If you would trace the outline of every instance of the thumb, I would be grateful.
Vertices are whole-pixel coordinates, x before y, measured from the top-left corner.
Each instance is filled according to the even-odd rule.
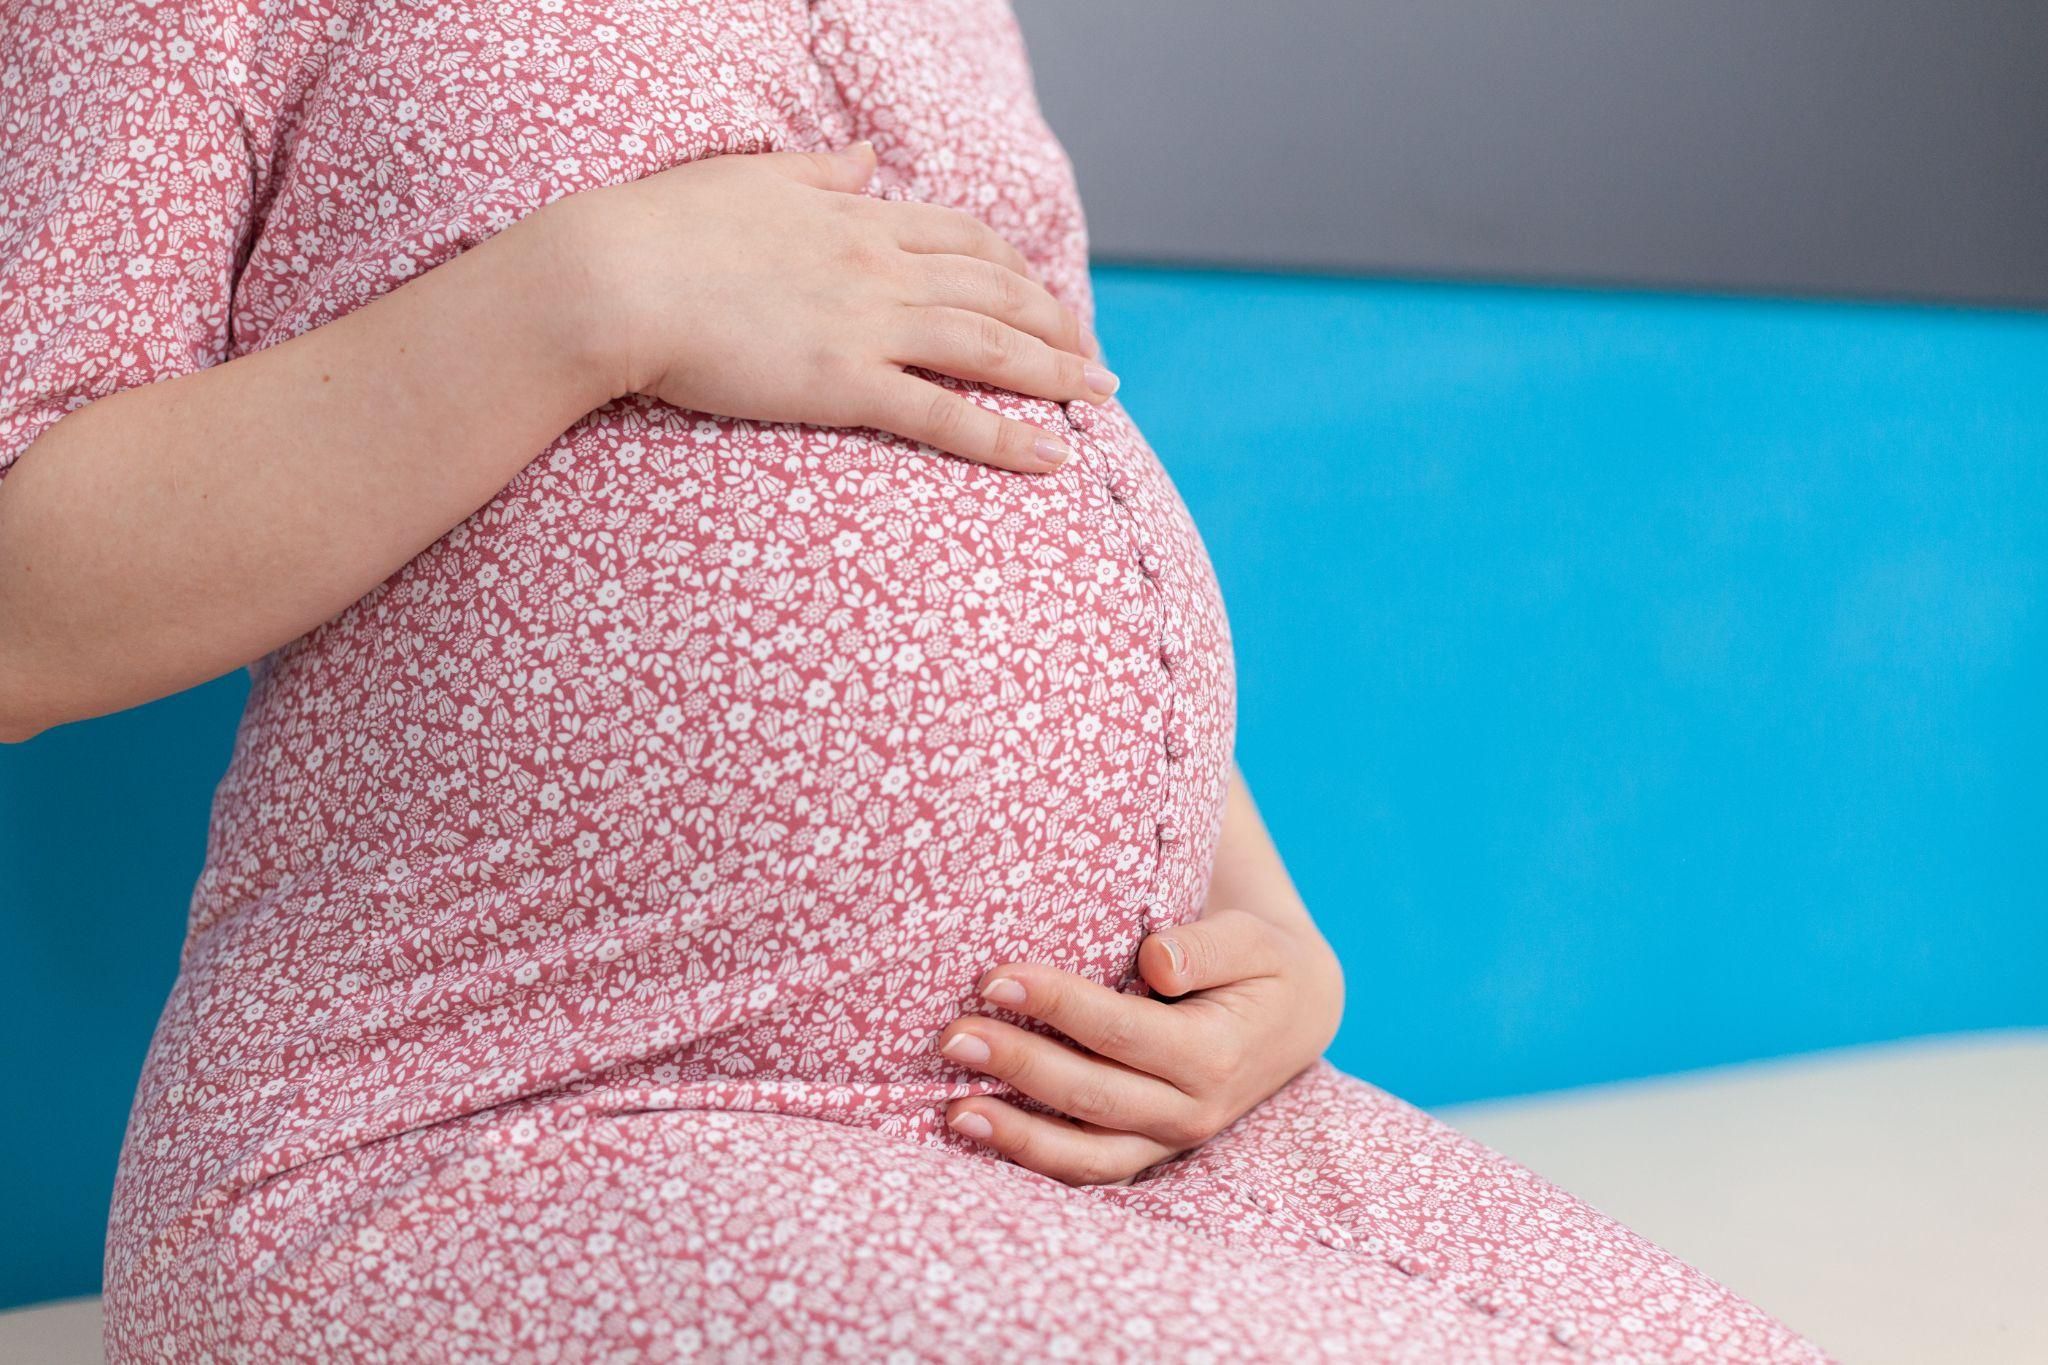
[[[871,142],[863,139],[831,152],[809,152],[787,151],[766,154],[765,159],[772,167],[794,180],[817,188],[851,193],[859,191],[873,175],[876,165],[876,152]]]
[[[1280,962],[1272,926],[1261,918],[1240,910],[1217,910],[1191,923],[1173,926],[1142,939],[1138,953],[1139,974],[1155,992],[1170,997],[1226,985],[1276,971]]]

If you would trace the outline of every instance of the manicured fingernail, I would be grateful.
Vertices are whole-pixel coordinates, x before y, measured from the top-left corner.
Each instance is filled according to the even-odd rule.
[[[1177,942],[1169,937],[1161,940],[1169,957],[1173,973],[1177,976],[1185,972],[1186,962],[1184,950]]]
[[[965,1136],[978,1141],[985,1141],[992,1137],[993,1127],[986,1118],[973,1111],[961,1110],[948,1121],[951,1127]]]
[[[1091,360],[1101,358],[1101,349],[1099,340],[1091,330],[1083,326],[1082,334],[1087,356]]]
[[[983,998],[995,1004],[1011,1007],[1020,1006],[1026,1002],[1027,994],[1022,984],[1009,977],[997,977],[990,980],[983,988],[981,992]]]
[[[1095,364],[1089,364],[1084,367],[1084,379],[1089,387],[1099,393],[1106,395],[1114,393],[1120,385],[1118,377],[1102,366]]]
[[[977,1067],[984,1065],[989,1061],[991,1053],[987,1044],[971,1033],[961,1033],[956,1035],[941,1048],[943,1054],[963,1065]]]
[[[1071,457],[1072,450],[1057,439],[1049,437],[1041,437],[1035,442],[1034,451],[1037,456],[1051,466],[1057,467]]]

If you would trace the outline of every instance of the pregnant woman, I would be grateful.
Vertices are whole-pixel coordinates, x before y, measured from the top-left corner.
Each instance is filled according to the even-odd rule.
[[[109,1228],[104,1302],[113,1361],[658,1361],[675,1359],[1816,1360],[1819,1353],[1768,1316],[1516,1166],[1320,1059],[1339,1014],[1339,977],[1233,769],[1234,677],[1227,623],[1199,537],[1091,343],[1085,228],[1066,158],[1040,117],[1017,25],[1003,0],[8,0],[0,75],[0,718],[11,738],[162,695],[247,663],[254,682],[216,805],[179,971],[134,1101]]]

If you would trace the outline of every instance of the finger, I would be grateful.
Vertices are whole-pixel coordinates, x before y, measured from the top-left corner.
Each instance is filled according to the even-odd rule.
[[[1058,469],[1073,453],[1062,439],[1029,423],[1002,416],[936,384],[900,370],[890,369],[878,382],[860,422],[898,434],[973,461],[1024,473],[1045,473]]]
[[[1057,1040],[999,1020],[974,1015],[948,1025],[940,1037],[940,1052],[958,1065],[1001,1079],[1022,1093],[1076,1119],[1167,1141],[1198,1141],[1199,1113],[1196,1101],[1169,1082],[1108,1059],[1086,1055]]]
[[[1150,934],[1140,943],[1137,960],[1140,976],[1160,995],[1172,997],[1277,973],[1284,965],[1277,930],[1264,919],[1241,910],[1212,911],[1195,921]]]
[[[914,307],[905,310],[906,325],[892,343],[888,358],[894,361],[1061,402],[1077,399],[1104,402],[1118,385],[1111,373],[986,313],[951,307]]]
[[[1091,358],[1092,340],[1077,315],[1060,303],[1043,285],[1004,267],[979,258],[947,254],[913,254],[910,275],[913,304],[960,308],[990,315],[1084,360]]]
[[[1143,1135],[1126,1133],[1025,1111],[993,1097],[979,1096],[953,1101],[947,1108],[947,1123],[958,1133],[997,1151],[1018,1164],[1071,1185],[1115,1184],[1175,1154],[1177,1150]]]
[[[1043,964],[1019,963],[1002,965],[985,975],[979,992],[988,1002],[1045,1022],[1090,1051],[1170,1081],[1179,1075],[1197,1043],[1181,1014],[1171,1005],[1099,984],[1077,974]]]
[[[1023,253],[983,221],[966,212],[941,205],[906,201],[891,201],[887,211],[896,224],[896,240],[905,251],[973,256],[1001,265],[1031,280],[1037,277]]]
[[[864,139],[829,152],[787,151],[757,154],[749,158],[750,163],[757,163],[793,180],[819,188],[855,194],[871,179],[876,167],[876,153],[871,143]]]

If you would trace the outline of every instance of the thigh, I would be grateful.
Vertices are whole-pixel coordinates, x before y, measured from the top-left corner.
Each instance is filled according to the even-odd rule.
[[[517,1131],[476,1130],[466,1145],[321,1214],[317,1234],[294,1236],[238,1285],[238,1359],[554,1361],[1139,1359],[1212,1360],[1533,1360],[1570,1358],[1545,1334],[1513,1321],[1483,1318],[1373,1259],[1257,1247],[1162,1222],[1000,1162],[816,1120],[761,1114],[660,1111],[605,1116],[559,1132],[525,1119]]]
[[[1657,1246],[1475,1140],[1379,1089],[1320,1062],[1210,1143],[1125,1188],[1100,1191],[1098,1197],[1173,1224],[1229,1232],[1241,1242],[1313,1246],[1387,1266],[1410,1280],[1436,1284],[1472,1314],[1536,1325],[1575,1351],[1661,1361],[1812,1362],[1826,1356],[1775,1319]]]

